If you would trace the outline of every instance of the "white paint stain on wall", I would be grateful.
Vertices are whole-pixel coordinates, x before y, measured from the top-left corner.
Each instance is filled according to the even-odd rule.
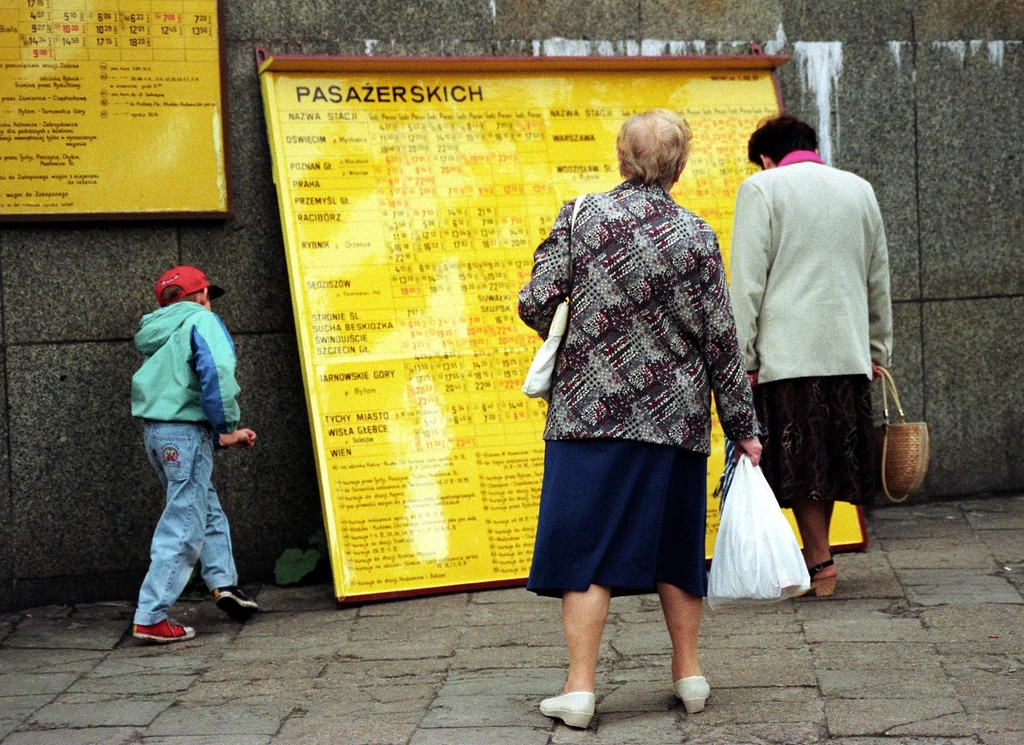
[[[956,56],[963,66],[969,47],[972,57],[981,53],[983,48],[987,48],[988,56],[990,64],[1001,69],[1004,65],[1004,56],[1007,46],[1019,47],[1023,42],[1016,40],[1009,41],[1001,40],[973,40],[969,41],[958,40],[954,41],[940,41],[930,42],[930,46],[935,49],[944,50]]]
[[[669,42],[662,40],[646,39],[641,41],[641,56],[662,56],[669,53]]]
[[[630,40],[585,40],[555,37],[547,39],[531,41],[533,56],[677,56],[690,54],[705,56],[712,53],[708,48],[709,43],[703,40],[675,40],[645,39],[640,41]],[[750,48],[750,43],[746,41],[724,41],[715,43],[713,55],[748,55]]]
[[[694,55],[703,56],[707,54],[706,42],[702,40],[673,40],[645,39],[640,42],[640,56],[675,56]]]
[[[1004,65],[1004,58],[1007,42],[1000,40],[981,40],[934,42],[930,43],[933,48],[945,50],[955,55],[958,59],[961,65],[965,64],[968,47],[973,57],[981,53],[983,48],[987,49],[989,62],[994,66],[1002,69]],[[1009,44],[1021,44],[1017,40]]]
[[[747,41],[723,41],[721,42],[716,42],[715,49],[715,53],[721,55],[745,55],[750,53],[751,42]]]
[[[989,41],[987,43],[990,63],[998,68],[1003,69],[1004,62],[1005,42],[1001,41]]]
[[[831,166],[834,150],[838,153],[840,141],[840,131],[838,109],[838,86],[843,64],[842,42],[795,42],[794,47],[794,57],[799,67],[803,94],[813,94],[818,113],[817,129],[819,140],[819,152],[823,160]],[[833,148],[833,126],[832,107],[834,99],[836,107],[835,128],[835,147]]]
[[[775,39],[773,40],[766,41],[763,46],[764,52],[769,55],[775,55],[781,53],[787,42],[787,38],[782,24],[780,23],[778,27]]]
[[[750,44],[746,41],[715,41],[713,50],[709,50],[709,42],[702,40],[645,39],[638,42],[633,40],[583,40],[555,37],[531,42],[534,56],[635,56],[733,54],[748,54]],[[987,47],[990,64],[1003,68],[1006,44],[1022,44],[1017,42],[973,40],[969,41],[945,41],[929,42],[933,48],[944,49],[956,55],[962,64],[965,60],[968,48],[974,56]],[[763,49],[766,54],[780,54],[788,43],[784,28],[780,23],[775,39],[764,42]],[[794,50],[801,49],[803,53],[820,54],[815,48],[831,49],[833,45],[838,45],[839,61],[841,68],[841,42],[794,42]],[[902,50],[907,41],[889,41],[888,45],[898,70],[902,65]],[[371,53],[370,46],[378,42],[367,40],[367,54]],[[800,57],[802,53],[796,52],[795,56]]]
[[[897,69],[901,69],[901,47],[903,42],[895,41],[890,41],[889,44],[890,50],[894,60]]]
[[[215,152],[218,166],[217,183],[221,204],[227,206],[228,202],[228,194],[226,184],[226,174],[223,166],[224,162],[223,153],[223,127],[219,107],[213,107],[212,120],[213,145]]]
[[[965,62],[967,43],[964,41],[949,41],[945,42],[937,41],[931,43],[932,47],[938,49],[943,49],[951,52],[958,57],[961,65]]]
[[[643,54],[664,54],[660,51],[645,52],[641,49],[655,49],[659,41],[644,42],[647,46],[643,47],[641,43],[631,40],[620,40],[616,41],[567,39],[559,37],[555,37],[547,39],[532,41],[533,56],[639,56]]]

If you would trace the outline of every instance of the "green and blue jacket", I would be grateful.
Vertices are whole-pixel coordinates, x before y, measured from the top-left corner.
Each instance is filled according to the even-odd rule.
[[[132,378],[132,415],[144,419],[174,422],[208,422],[217,435],[237,430],[240,415],[237,400],[240,389],[235,378],[236,355],[232,338],[220,318],[197,303],[185,301],[166,306],[143,317],[135,341],[136,347],[147,358]]]

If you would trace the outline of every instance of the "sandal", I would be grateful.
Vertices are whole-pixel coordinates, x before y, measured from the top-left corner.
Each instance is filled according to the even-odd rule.
[[[837,578],[837,574],[824,578],[816,579],[817,575],[821,573],[826,568],[835,566],[834,559],[830,559],[816,565],[808,568],[811,581],[811,588],[803,595],[808,596],[820,597],[833,596]]]

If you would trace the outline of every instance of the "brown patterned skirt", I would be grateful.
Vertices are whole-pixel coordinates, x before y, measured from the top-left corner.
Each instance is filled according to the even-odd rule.
[[[840,501],[858,505],[871,504],[875,490],[873,434],[870,382],[865,375],[810,377],[775,381],[754,386],[754,402],[764,431],[761,467],[780,504],[785,507],[802,500]]]

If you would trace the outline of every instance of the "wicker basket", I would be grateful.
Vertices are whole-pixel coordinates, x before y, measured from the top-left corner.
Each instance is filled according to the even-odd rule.
[[[927,424],[923,422],[906,422],[894,380],[887,369],[879,367],[883,380],[882,392],[884,420],[883,424],[876,428],[876,445],[880,485],[887,497],[894,502],[903,502],[921,486],[928,469],[929,453],[929,441]],[[891,394],[898,413],[899,422],[890,423],[887,392]]]

